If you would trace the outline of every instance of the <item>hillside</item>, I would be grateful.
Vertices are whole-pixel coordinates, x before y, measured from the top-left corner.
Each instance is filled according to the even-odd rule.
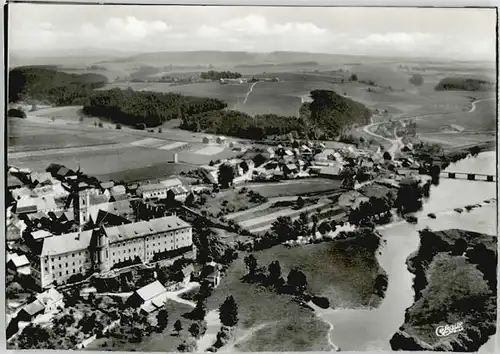
[[[421,245],[418,251],[407,259],[408,268],[415,276],[414,280],[415,302],[406,312],[404,323],[390,341],[393,350],[425,350],[448,351],[477,351],[496,331],[496,289],[497,237],[457,229],[435,232],[425,229],[420,232]],[[447,325],[452,326],[458,324],[460,331],[442,336],[436,335],[437,327]]]
[[[105,76],[97,74],[69,74],[57,71],[50,67],[19,67],[9,71],[9,102],[17,102],[21,100],[35,100],[57,105],[75,105],[82,104],[85,98],[92,93],[94,89],[103,87],[109,82]]]
[[[276,136],[280,136],[291,133],[300,138],[335,138],[354,124],[367,124],[372,113],[363,104],[341,96],[333,91],[325,90],[316,90],[311,92],[313,102],[301,108],[301,118],[280,116],[273,114],[268,114],[251,116],[242,112],[232,110],[222,111],[212,111],[194,115],[185,115],[181,125],[182,129],[198,132],[202,131],[213,134],[219,134],[255,140],[260,140]]]
[[[170,64],[177,65],[207,65],[211,64],[217,66],[259,65],[278,64],[306,65],[321,64],[332,64],[336,63],[340,64],[345,61],[378,60],[373,58],[344,55],[317,53],[295,52],[281,52],[257,53],[238,51],[188,51],[186,52],[165,52],[147,53],[103,61],[96,64],[127,63],[141,63],[147,65],[157,65],[162,66]]]

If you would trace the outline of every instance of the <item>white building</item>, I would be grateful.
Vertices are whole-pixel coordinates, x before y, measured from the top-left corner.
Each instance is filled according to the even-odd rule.
[[[150,262],[156,253],[167,253],[178,249],[182,254],[183,249],[189,250],[192,245],[192,226],[176,216],[168,216],[162,218],[110,227],[73,233],[57,236],[44,237],[40,253],[36,261],[31,263],[31,273],[37,284],[43,288],[47,288],[56,281],[59,283],[67,281],[72,275],[83,274],[92,269],[103,271],[109,271],[113,265],[138,257],[145,263]]]
[[[153,184],[149,184],[141,185],[137,190],[137,195],[142,198],[145,199],[166,199],[167,197],[167,193],[168,189],[164,184],[160,183],[155,183]]]

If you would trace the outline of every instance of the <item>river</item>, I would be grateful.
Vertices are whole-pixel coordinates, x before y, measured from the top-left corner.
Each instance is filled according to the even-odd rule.
[[[489,234],[496,234],[496,203],[486,204],[482,201],[496,197],[496,184],[489,182],[446,179],[441,179],[439,186],[432,189],[431,196],[425,203],[422,211],[418,212],[419,222],[415,225],[404,222],[398,222],[378,228],[387,242],[382,248],[379,257],[380,264],[387,271],[389,280],[386,295],[380,307],[374,310],[364,309],[336,309],[320,310],[320,316],[335,327],[330,334],[331,340],[344,351],[373,350],[391,350],[389,340],[404,322],[405,309],[413,304],[414,293],[412,287],[413,275],[408,271],[405,263],[408,256],[418,249],[419,243],[418,231],[427,226],[434,230],[458,228]],[[495,152],[485,152],[474,158],[465,159],[449,166],[447,170],[459,172],[495,173]],[[482,202],[483,207],[459,214],[453,211],[454,208]],[[493,338],[479,352],[494,352],[486,349],[493,348]],[[425,216],[432,212],[437,214],[437,219],[431,219]]]

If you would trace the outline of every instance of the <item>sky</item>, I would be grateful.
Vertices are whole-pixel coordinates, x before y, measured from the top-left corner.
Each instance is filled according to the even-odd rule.
[[[9,47],[12,52],[49,53],[60,55],[67,51],[88,49],[136,53],[168,51],[222,50],[258,52],[287,51],[298,51],[357,55],[434,57],[469,60],[495,60],[496,42],[495,32],[496,14],[493,9],[383,8],[339,8],[247,7],[195,7],[165,6],[159,7],[121,6],[11,4],[9,8]]]

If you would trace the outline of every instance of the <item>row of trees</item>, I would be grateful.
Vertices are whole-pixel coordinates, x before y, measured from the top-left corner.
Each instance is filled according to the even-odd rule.
[[[240,78],[243,76],[241,74],[237,72],[225,71],[220,71],[208,70],[210,71],[200,73],[200,78],[203,79],[210,80],[231,79],[235,79]]]
[[[258,282],[264,285],[272,288],[279,292],[284,292],[296,295],[303,295],[307,288],[307,277],[303,272],[296,268],[291,269],[287,277],[286,283],[283,277],[280,263],[278,260],[271,262],[267,267],[259,267],[257,259],[251,254],[243,258],[247,269],[247,273],[243,280],[253,282]]]
[[[485,80],[469,78],[452,77],[448,77],[442,79],[435,87],[436,91],[450,90],[469,91],[488,91],[494,89],[494,84]]]
[[[19,67],[9,71],[9,102],[16,102],[26,100],[35,100],[57,105],[76,105],[83,104],[88,96],[91,95],[94,89],[103,87],[109,82],[105,76],[97,74],[69,74],[51,69],[36,67]]]
[[[134,91],[130,88],[126,90],[116,88],[111,90],[101,91],[97,91],[88,97],[87,101],[83,108],[83,112],[88,115],[103,117],[108,118],[118,123],[134,126],[144,125],[146,127],[150,127],[157,126],[168,120],[177,118],[184,120],[186,115],[193,115],[205,112],[221,110],[226,107],[226,103],[216,99],[185,96],[173,93],[162,93],[143,91]]]

